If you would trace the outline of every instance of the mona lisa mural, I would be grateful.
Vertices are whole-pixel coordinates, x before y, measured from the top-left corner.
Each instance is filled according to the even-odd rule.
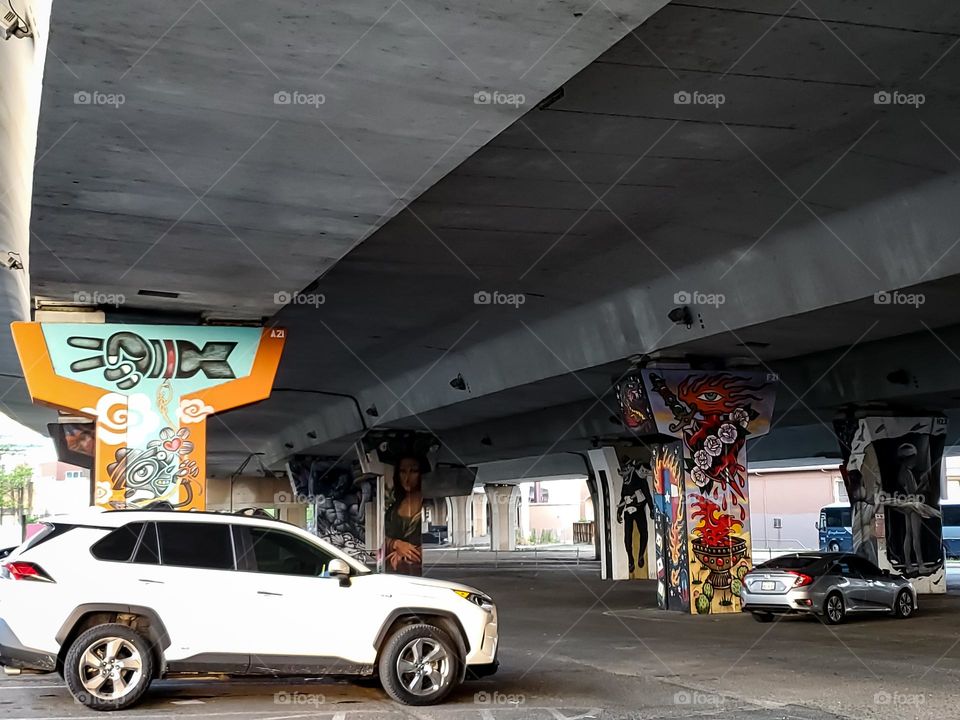
[[[441,443],[431,434],[400,430],[371,430],[362,441],[362,464],[366,465],[365,469],[378,475],[381,492],[377,493],[380,519],[379,536],[382,540],[377,557],[377,565],[383,572],[418,576],[422,574],[422,538],[424,530],[423,501],[435,466]]]

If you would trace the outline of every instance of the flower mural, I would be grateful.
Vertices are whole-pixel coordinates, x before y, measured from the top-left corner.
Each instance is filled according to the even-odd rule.
[[[739,611],[740,582],[750,566],[749,497],[746,464],[746,440],[768,430],[773,404],[773,379],[754,372],[671,370],[647,370],[644,375],[659,433],[679,438],[682,445],[682,515],[669,529],[668,537],[670,548],[683,546],[692,584],[689,609],[700,614]]]

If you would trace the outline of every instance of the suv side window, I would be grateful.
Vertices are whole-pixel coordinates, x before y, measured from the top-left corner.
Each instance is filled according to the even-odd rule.
[[[160,564],[159,545],[157,532],[155,523],[151,522],[146,524],[145,528],[133,557],[132,562],[138,564],[143,564],[156,565]]]
[[[144,523],[130,523],[113,530],[94,544],[91,548],[91,552],[96,559],[107,561],[128,562],[133,554],[139,540],[144,527]]]
[[[229,570],[234,569],[234,559],[233,544],[229,525],[217,523],[161,521],[156,523],[159,540],[161,563],[166,566],[174,566],[195,568]]]
[[[257,527],[236,527],[237,532],[249,532],[250,548],[247,554],[253,556],[254,563],[247,563],[252,569],[261,573],[316,577],[325,575],[332,556],[316,546],[294,535],[283,531]]]

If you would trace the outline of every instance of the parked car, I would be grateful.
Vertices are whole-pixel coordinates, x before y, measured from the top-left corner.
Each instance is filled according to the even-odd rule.
[[[817,614],[830,624],[841,623],[850,613],[890,613],[901,618],[911,617],[917,609],[917,595],[909,580],[889,573],[862,557],[846,553],[809,552],[783,555],[758,566],[746,574],[741,585],[741,608],[760,622],[769,622],[777,614]]]
[[[464,678],[488,675],[497,669],[498,619],[495,604],[485,593],[463,585],[418,577],[378,574],[323,541],[291,525],[270,519],[208,513],[141,511],[97,511],[55,519],[3,561],[0,580],[0,664],[15,671],[59,672],[77,701],[97,710],[123,709],[139,701],[154,679],[197,673],[280,676],[377,675],[387,694],[403,704],[424,705],[441,702]]]

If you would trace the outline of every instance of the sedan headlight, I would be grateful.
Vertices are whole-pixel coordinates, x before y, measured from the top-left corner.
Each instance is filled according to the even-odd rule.
[[[487,611],[492,611],[493,607],[493,600],[489,597],[480,593],[476,593],[465,590],[454,590],[455,593],[464,599]]]

